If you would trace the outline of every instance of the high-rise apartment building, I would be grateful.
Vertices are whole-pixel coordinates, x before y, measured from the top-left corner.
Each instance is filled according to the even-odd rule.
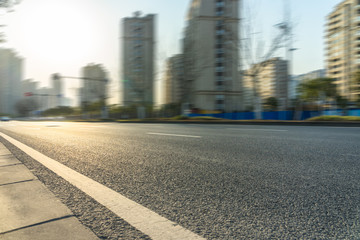
[[[154,104],[154,99],[153,95],[154,89],[154,75],[155,57],[154,53],[155,49],[155,15],[151,14],[142,17],[138,11],[133,17],[125,18],[122,21],[122,76],[121,80],[123,105],[140,104],[140,105],[147,104]]]
[[[352,76],[356,71],[360,70],[360,0],[346,0],[338,4],[335,8],[327,17],[326,32],[326,36],[325,36],[327,48],[326,47],[327,55],[327,76],[336,79],[336,83],[338,87],[338,92],[343,96],[351,99],[349,100],[356,100],[360,94],[359,86],[352,80]]]
[[[183,102],[188,103],[190,108],[213,111],[213,110],[230,112],[242,109],[241,84],[239,72],[239,11],[239,0],[192,0],[187,16],[187,23],[183,45],[185,77],[184,78],[184,97]]]
[[[166,62],[166,68],[164,86],[164,104],[177,103],[181,103],[183,96],[183,89],[184,75],[183,54],[179,54],[169,58]]]
[[[279,101],[279,106],[283,109],[287,109],[288,95],[288,62],[279,58],[273,58],[264,62],[254,65],[250,69],[246,71],[244,79],[244,92],[245,102],[246,108],[250,110],[251,106],[255,106],[254,91],[254,85],[252,77],[254,71],[258,71],[256,70],[259,69],[259,65],[261,65],[260,71],[257,75],[258,87],[259,96],[260,96],[263,103],[270,97],[274,97]]]
[[[88,64],[88,65],[82,68],[83,87],[81,89],[81,95],[80,93],[81,99],[81,104],[89,103],[104,100],[107,96],[107,92],[106,85],[108,81],[107,77],[108,79],[107,73],[103,66],[100,64]]]
[[[23,75],[23,59],[18,56],[12,49],[7,49],[1,48],[0,51],[0,113],[7,114],[16,114],[16,110],[15,105],[22,97],[21,92],[21,82]]]

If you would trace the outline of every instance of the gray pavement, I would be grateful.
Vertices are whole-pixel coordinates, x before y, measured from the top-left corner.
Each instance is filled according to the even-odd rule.
[[[4,145],[0,142],[0,210],[1,214],[0,229],[0,239],[8,240],[13,239],[39,239],[37,240],[48,239],[56,240],[65,239],[98,239],[95,234],[81,224],[71,211],[54,196],[20,161],[16,159]]]
[[[0,131],[51,158],[96,181],[189,230],[208,239],[360,239],[360,174],[360,127],[274,126],[213,125],[205,124],[137,124],[44,122],[13,122],[0,124]],[[128,225],[124,220],[54,173],[38,162],[28,156],[5,140],[0,138],[1,142],[59,199],[75,214],[78,219],[102,239],[148,239],[144,234]]]

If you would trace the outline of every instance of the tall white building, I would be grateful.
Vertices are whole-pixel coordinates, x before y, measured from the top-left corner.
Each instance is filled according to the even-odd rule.
[[[264,62],[254,65],[251,69],[247,70],[244,78],[244,90],[246,108],[249,109],[255,105],[254,92],[254,85],[253,80],[251,76],[259,67],[261,65],[260,71],[257,76],[259,96],[260,96],[263,103],[270,97],[274,97],[278,100],[279,104],[282,109],[286,109],[288,102],[288,61],[278,58],[273,58]]]
[[[82,73],[81,73],[83,80],[83,85],[80,91],[81,104],[87,104],[103,100],[107,97],[107,92],[106,85],[108,81],[108,76],[106,71],[101,64],[94,64],[92,63],[82,68]]]
[[[122,76],[121,80],[122,90],[122,95],[121,97],[123,105],[140,104],[140,105],[147,104],[154,104],[154,77],[155,55],[154,53],[155,49],[155,15],[151,14],[143,16],[138,12],[132,17],[122,19]]]
[[[360,85],[353,80],[352,77],[355,72],[360,70],[360,28],[359,30],[360,22],[360,0],[344,0],[336,6],[332,12],[327,16],[326,31],[325,37],[327,46],[326,51],[327,76],[336,79],[337,88],[339,93],[343,96],[348,98],[353,101],[357,100],[360,96]]]
[[[185,96],[183,102],[188,103],[190,108],[206,111],[224,111],[229,112],[238,110],[242,110],[243,106],[241,92],[241,81],[239,73],[239,24],[240,20],[239,11],[239,4],[240,0],[192,0],[187,16],[187,25],[185,31],[185,36],[183,45],[185,76]]]
[[[21,81],[23,77],[23,59],[18,56],[12,49],[8,49],[0,48],[0,113],[7,114],[16,114],[16,110],[15,105],[21,98]]]
[[[164,86],[164,104],[177,103],[181,103],[183,96],[183,89],[184,73],[183,54],[178,54],[168,59],[166,63],[166,68]]]

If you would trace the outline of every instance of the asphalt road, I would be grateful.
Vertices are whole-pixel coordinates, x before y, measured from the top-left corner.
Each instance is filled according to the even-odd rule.
[[[229,125],[173,124],[128,124],[110,123],[22,122],[13,121],[0,123],[0,131],[129,198],[187,229],[208,239],[360,239],[360,128],[285,126],[251,126]],[[75,213],[82,223],[89,227],[102,239],[136,239],[148,237],[66,182],[1,139],[14,153],[27,166]]]

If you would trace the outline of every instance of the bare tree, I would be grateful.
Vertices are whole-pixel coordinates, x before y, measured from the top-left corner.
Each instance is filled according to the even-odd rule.
[[[13,7],[21,2],[21,0],[0,0],[0,14],[1,14],[9,12],[14,12]],[[5,38],[5,34],[1,29],[0,32],[0,43],[2,43],[6,42]],[[1,24],[0,27],[1,28],[5,27],[6,25]],[[3,12],[4,11],[6,12]]]
[[[254,34],[253,30],[252,21],[253,20],[251,14],[249,14],[247,21],[242,24],[243,34],[244,37],[240,43],[239,49],[242,54],[244,60],[243,64],[249,68],[247,72],[242,71],[243,77],[249,77],[251,81],[252,86],[253,104],[255,108],[255,119],[261,119],[262,107],[262,101],[260,91],[260,86],[259,75],[263,70],[266,65],[268,60],[281,48],[288,44],[289,38],[291,34],[291,26],[289,22],[286,18],[282,23],[275,25],[279,31],[271,41],[268,49],[264,51],[264,41],[258,41],[254,38]],[[251,13],[251,11],[247,10],[246,13]]]
[[[0,8],[10,9],[15,5],[20,3],[22,1],[18,0],[0,0]]]

